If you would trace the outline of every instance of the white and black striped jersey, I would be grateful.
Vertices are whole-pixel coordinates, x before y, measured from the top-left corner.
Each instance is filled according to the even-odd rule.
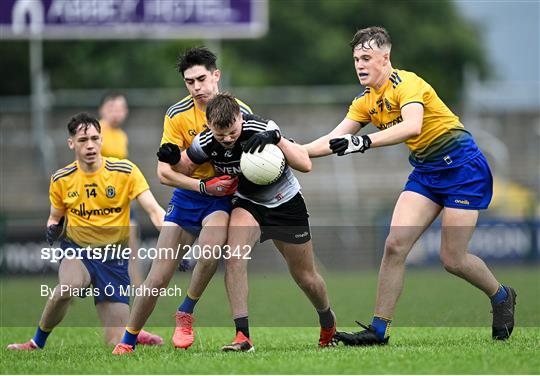
[[[300,190],[300,184],[290,169],[287,165],[282,175],[275,183],[265,186],[253,184],[241,174],[240,161],[244,144],[252,135],[268,130],[280,129],[273,120],[266,120],[256,115],[248,114],[243,116],[242,132],[232,148],[228,149],[223,147],[213,136],[208,128],[196,136],[191,145],[187,150],[187,154],[194,163],[199,164],[209,161],[213,164],[217,175],[224,175],[239,176],[238,190],[235,195],[253,202],[270,208],[279,206],[293,198]]]

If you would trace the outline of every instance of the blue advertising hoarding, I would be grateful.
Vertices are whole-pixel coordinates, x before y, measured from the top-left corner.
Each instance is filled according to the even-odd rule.
[[[540,222],[533,220],[480,219],[467,248],[470,252],[489,262],[515,263],[538,263],[540,259],[539,249],[540,241]],[[441,232],[443,231],[439,220],[427,229],[416,243],[407,260],[408,265],[427,265],[440,263]],[[449,236],[458,235],[460,231],[469,231],[465,228],[456,227],[446,230]]]

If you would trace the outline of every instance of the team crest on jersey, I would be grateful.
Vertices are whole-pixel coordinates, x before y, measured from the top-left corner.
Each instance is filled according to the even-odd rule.
[[[233,152],[232,149],[229,149],[224,153],[224,157],[229,158],[231,158],[233,156]]]
[[[107,198],[111,198],[115,197],[116,194],[115,187],[111,186],[108,186],[106,189],[106,196]]]
[[[189,135],[192,136],[196,136],[196,131],[192,129],[189,129],[188,132]]]
[[[391,105],[387,98],[384,98],[384,100],[385,106],[388,112],[390,112],[392,109]]]

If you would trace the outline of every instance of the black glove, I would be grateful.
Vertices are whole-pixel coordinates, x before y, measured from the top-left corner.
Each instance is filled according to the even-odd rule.
[[[249,153],[253,154],[259,147],[258,152],[262,152],[264,148],[267,144],[278,144],[281,139],[281,133],[277,130],[270,130],[255,134],[247,141],[243,147],[243,152]]]
[[[354,135],[348,134],[342,137],[331,139],[329,142],[332,153],[342,156],[347,154],[359,152],[364,153],[368,149],[369,149],[372,142],[368,135],[364,135],[360,137]]]
[[[57,224],[53,224],[47,227],[46,232],[46,239],[48,243],[52,246],[56,240],[57,240],[62,236],[64,229],[64,224],[65,218],[63,215]]]
[[[165,143],[161,146],[156,154],[159,161],[167,163],[171,165],[175,165],[179,162],[181,158],[181,154],[179,146],[175,144],[171,143]]]

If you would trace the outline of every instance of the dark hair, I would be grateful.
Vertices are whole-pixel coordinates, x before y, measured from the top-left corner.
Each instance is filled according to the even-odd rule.
[[[99,104],[99,108],[100,108],[107,102],[114,100],[118,98],[123,98],[127,100],[126,96],[121,92],[117,91],[108,91],[102,96]]]
[[[222,93],[219,93],[207,103],[206,114],[207,122],[218,129],[225,129],[231,126],[240,114],[240,107],[234,96],[226,91]]]
[[[101,132],[101,127],[99,121],[95,118],[92,117],[86,113],[78,113],[71,118],[67,126],[70,136],[74,136],[81,125],[83,125],[85,133],[93,125],[100,134]]]
[[[365,49],[371,49],[370,43],[374,41],[378,48],[385,46],[391,47],[391,41],[390,36],[386,29],[382,27],[372,26],[374,27],[370,27],[358,30],[355,34],[349,45],[351,46],[353,50],[359,45]]]
[[[212,71],[217,69],[216,61],[218,57],[206,47],[200,46],[202,47],[197,47],[186,50],[178,59],[177,68],[180,74],[184,77],[184,72],[188,69],[196,65],[200,65],[204,66],[207,70]]]

